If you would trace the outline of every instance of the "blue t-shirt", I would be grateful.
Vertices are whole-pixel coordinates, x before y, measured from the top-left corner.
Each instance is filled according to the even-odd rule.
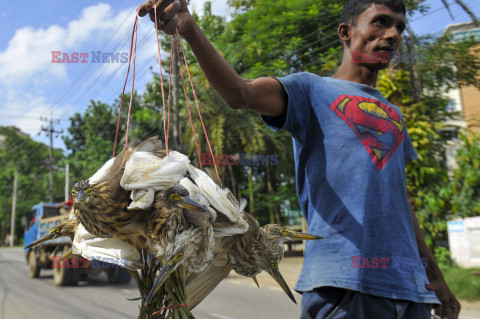
[[[285,115],[277,117],[262,116],[263,121],[274,130],[284,129],[292,133],[295,160],[297,191],[300,204],[308,223],[308,232],[327,238],[320,241],[307,241],[303,269],[295,289],[300,292],[309,291],[321,286],[333,286],[394,299],[401,299],[424,303],[439,303],[429,284],[423,264],[419,256],[406,191],[405,164],[417,157],[399,108],[389,103],[377,89],[364,84],[306,73],[296,73],[279,79],[288,94],[288,107]]]

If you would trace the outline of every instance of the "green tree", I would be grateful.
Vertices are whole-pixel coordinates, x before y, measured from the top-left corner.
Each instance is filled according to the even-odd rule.
[[[471,217],[480,215],[480,139],[478,135],[471,133],[470,137],[463,133],[459,135],[462,146],[457,150],[456,161],[458,166],[454,173],[454,177],[449,185],[451,190],[452,200],[452,217]]]
[[[47,167],[47,161],[49,154],[49,149],[46,145],[34,141],[29,137],[20,134],[18,130],[12,127],[0,127],[0,134],[5,138],[0,149],[0,162],[2,165],[2,169],[0,173],[0,195],[6,196],[0,202],[0,220],[5,223],[5,232],[9,232],[11,206],[13,187],[14,172],[18,171],[17,204],[15,224],[16,242],[23,237],[23,218],[28,215],[33,205],[42,202],[48,202],[49,198],[49,175]],[[60,171],[54,171],[54,201],[59,202],[64,200],[64,173]],[[61,164],[64,157],[62,151],[58,149],[53,150],[55,162]],[[0,231],[3,241],[3,226]]]

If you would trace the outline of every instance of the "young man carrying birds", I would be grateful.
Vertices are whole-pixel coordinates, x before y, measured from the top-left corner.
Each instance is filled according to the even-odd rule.
[[[399,108],[388,102],[375,87],[379,70],[386,68],[401,42],[401,35],[405,28],[405,7],[402,0],[352,0],[344,6],[337,33],[344,46],[343,61],[338,71],[331,77],[322,77],[309,73],[298,73],[279,78],[265,77],[244,81],[215,49],[192,18],[185,0],[148,0],[138,9],[141,16],[149,15],[153,22],[157,10],[158,28],[171,35],[177,29],[190,46],[208,80],[231,108],[250,110],[261,114],[262,120],[273,130],[288,130],[293,135],[297,189],[300,204],[309,226],[309,233],[322,234],[327,240],[307,242],[304,266],[295,290],[303,293],[301,318],[429,318],[432,305],[442,318],[457,319],[461,305],[449,289],[423,238],[415,215],[409,208],[406,190],[405,165],[417,157]],[[421,258],[428,261],[428,265],[422,265]]]

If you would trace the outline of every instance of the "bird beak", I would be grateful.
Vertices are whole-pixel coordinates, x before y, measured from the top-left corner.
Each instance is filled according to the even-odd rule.
[[[256,284],[259,289],[260,287],[258,281],[256,277],[257,276],[253,276],[252,278]]]
[[[24,249],[28,249],[41,243],[54,238],[56,235],[55,229],[51,229],[49,233],[40,239],[24,247]]]
[[[274,265],[270,265],[270,274],[277,282],[284,291],[295,304],[297,304],[297,303],[293,295],[293,294],[285,281],[278,268],[277,264]]]
[[[207,212],[206,208],[193,200],[190,197],[186,196],[182,198],[181,198],[178,204],[179,206],[183,208],[201,212]]]
[[[86,193],[83,191],[78,191],[74,198],[76,202],[80,202],[84,200],[86,196]]]
[[[85,192],[81,191],[79,191],[75,197],[75,199],[79,201],[79,202],[82,201],[85,196]]]
[[[150,302],[152,298],[153,298],[160,288],[174,271],[177,267],[177,261],[173,260],[171,260],[171,261],[164,264],[160,272],[160,275],[156,278],[153,286],[146,298],[145,302],[146,304]]]
[[[312,240],[318,240],[325,239],[324,237],[313,235],[310,234],[293,231],[290,231],[292,232],[288,235],[293,239]]]
[[[70,248],[63,256],[60,261],[62,261],[67,258],[71,256],[72,254],[72,249]]]

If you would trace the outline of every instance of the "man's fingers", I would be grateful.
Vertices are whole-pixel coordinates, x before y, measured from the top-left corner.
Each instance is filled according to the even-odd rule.
[[[168,23],[171,18],[177,13],[181,6],[181,4],[179,0],[176,0],[168,6],[160,16],[160,19]]]
[[[143,3],[143,4],[139,6],[138,11],[140,17],[142,17],[146,15],[151,9],[152,11],[153,6],[154,6],[156,1],[154,0],[149,0]]]
[[[151,17],[156,15],[153,9],[155,7],[156,7],[157,17],[161,17],[160,16],[163,12],[174,0],[148,0],[139,7],[138,10],[139,16],[142,17],[146,15],[148,13],[150,14],[150,18],[153,22],[155,19]]]
[[[167,34],[170,35],[174,34],[178,24],[178,16],[176,15],[174,15],[164,27],[163,31]]]
[[[458,318],[459,310],[456,305],[448,304],[445,305],[437,307],[434,308],[435,312],[435,314],[439,316],[439,318],[444,319],[456,319]]]

